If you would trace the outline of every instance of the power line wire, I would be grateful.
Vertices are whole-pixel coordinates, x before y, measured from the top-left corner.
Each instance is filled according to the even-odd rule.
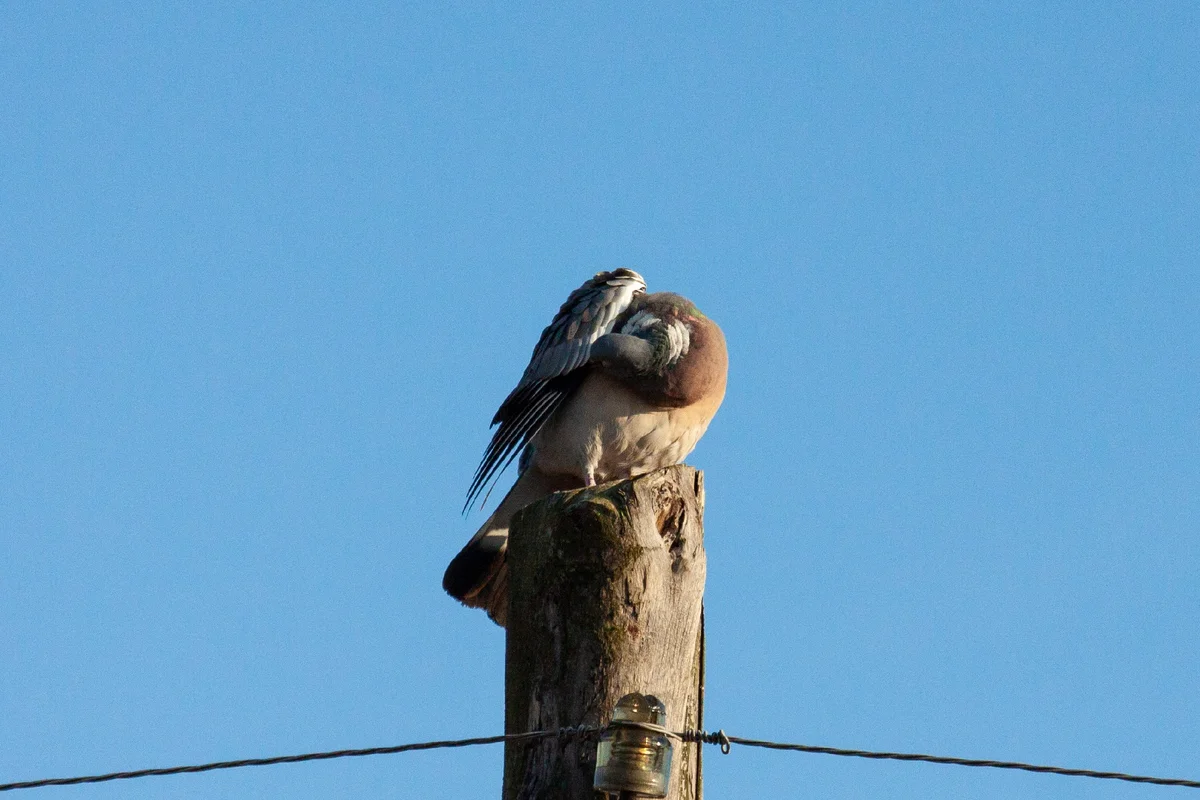
[[[261,766],[352,757],[393,754],[412,751],[473,746],[511,741],[534,740],[554,737],[559,738],[595,729],[579,728],[569,728],[552,731],[542,731],[454,740],[435,741],[374,748],[350,749],[283,756],[234,760],[186,766],[146,769],[77,777],[44,779],[0,784],[0,792],[23,789],[96,783],[145,777],[195,773],[254,766]]]
[[[1014,770],[1066,776],[1114,780],[1137,783],[1200,789],[1200,781],[1185,779],[1155,777],[1107,771],[1100,771],[1033,764],[1018,762],[977,759],[910,753],[897,753],[857,750],[798,744],[790,744],[728,736],[725,740],[734,744],[771,749],[881,760],[893,760]],[[717,743],[705,738],[705,743]]]
[[[465,739],[435,741],[384,747],[339,750],[305,754],[218,762],[197,765],[150,769],[66,778],[55,778],[0,784],[0,791],[96,783],[119,780],[247,767],[398,753],[414,751],[577,736],[598,732],[601,728],[578,726],[571,728]],[[1116,772],[1079,769],[1016,762],[904,753],[857,750],[759,740],[727,735],[723,732],[686,731],[672,734],[684,741],[719,745],[723,753],[728,753],[732,744],[769,749],[881,760],[911,761],[963,766],[1016,770],[1038,773],[1200,789],[1200,781],[1185,779],[1156,777]]]

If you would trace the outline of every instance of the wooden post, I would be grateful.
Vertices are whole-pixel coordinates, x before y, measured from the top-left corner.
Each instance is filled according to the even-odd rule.
[[[681,464],[623,482],[555,494],[519,512],[511,523],[508,553],[510,603],[507,622],[505,731],[511,733],[607,723],[617,700],[629,691],[656,695],[666,705],[670,730],[698,728],[701,610],[706,569],[702,522],[704,499],[702,472]],[[505,751],[504,800],[592,800],[596,737],[507,743]],[[674,741],[670,800],[699,800],[699,745]]]

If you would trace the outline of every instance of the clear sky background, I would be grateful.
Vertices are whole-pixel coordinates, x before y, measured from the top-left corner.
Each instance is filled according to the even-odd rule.
[[[708,476],[708,724],[740,736],[1200,777],[1200,12],[1194,2],[659,5],[633,10],[551,4],[3,4],[0,19],[0,781],[499,733],[503,724],[503,632],[441,593],[441,570],[483,519],[458,515],[496,407],[519,376],[539,333],[570,290],[600,268],[635,267],[654,289],[682,292],[725,328],[732,359],[727,401],[691,460]],[[1168,798],[1187,790],[740,749],[705,758],[710,797]],[[495,746],[26,792],[30,798],[497,797],[503,748]]]

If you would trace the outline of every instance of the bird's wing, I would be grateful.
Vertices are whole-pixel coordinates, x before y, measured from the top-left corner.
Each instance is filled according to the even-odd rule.
[[[592,345],[599,337],[611,332],[618,317],[646,287],[644,280],[637,272],[625,268],[598,273],[573,292],[541,335],[521,380],[501,405],[492,422],[497,428],[472,481],[464,510],[470,507],[486,485],[494,481],[503,470],[582,381]]]

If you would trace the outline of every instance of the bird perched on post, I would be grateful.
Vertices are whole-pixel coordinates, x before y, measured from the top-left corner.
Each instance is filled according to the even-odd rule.
[[[491,424],[498,427],[475,474],[467,499],[468,508],[519,452],[519,478],[492,515],[448,566],[443,579],[444,590],[468,606],[482,608],[499,624],[505,626],[508,602],[506,553],[509,522],[517,511],[549,493],[627,478],[681,462],[696,445],[722,401],[726,389],[727,355],[723,332],[688,300],[672,292],[647,294],[643,277],[625,268],[597,274],[572,293],[541,336],[521,380],[501,405]]]

